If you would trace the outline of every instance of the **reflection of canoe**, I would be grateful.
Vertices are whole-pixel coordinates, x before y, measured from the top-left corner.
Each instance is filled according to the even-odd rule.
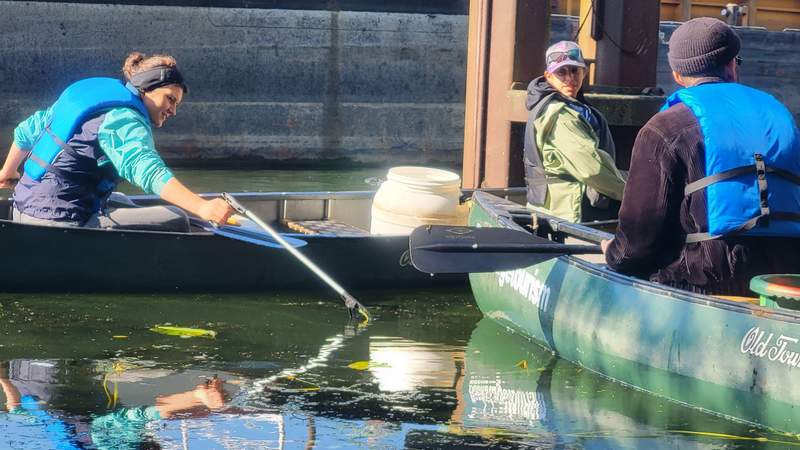
[[[544,447],[552,447],[557,443],[565,446],[609,448],[716,448],[687,439],[677,444],[678,435],[665,439],[666,430],[698,430],[736,435],[748,431],[744,426],[715,418],[696,410],[623,386],[557,357],[543,347],[534,344],[514,333],[509,333],[489,318],[483,318],[474,330],[466,349],[465,376],[459,399],[461,414],[457,419],[467,431],[500,430],[499,434],[524,439],[536,436]],[[520,361],[527,362],[527,368],[520,367]]]
[[[800,365],[800,313],[783,309],[768,309],[745,302],[736,302],[669,288],[618,274],[602,266],[571,256],[563,256],[534,266],[507,272],[471,274],[470,279],[475,299],[484,315],[533,339],[555,351],[562,357],[612,378],[680,402],[752,423],[792,432],[800,432],[800,385],[794,381]],[[527,230],[514,221],[517,205],[487,194],[476,193],[469,224]],[[537,217],[540,236],[579,237],[596,242],[610,235],[584,226],[569,224],[556,218]]]
[[[149,292],[261,290],[277,288],[314,288],[324,286],[313,274],[282,249],[264,247],[228,239],[200,229],[185,233],[54,228],[26,225],[0,220],[0,247],[8,257],[3,259],[0,282],[4,292],[121,292],[142,291]],[[463,276],[431,276],[419,272],[409,265],[407,256],[408,238],[404,236],[373,236],[368,233],[373,192],[280,193],[242,194],[235,197],[266,222],[271,222],[290,235],[304,240],[309,244],[299,249],[308,257],[346,288],[383,288],[414,287],[466,282]],[[137,204],[148,205],[159,203],[154,197],[136,197]],[[10,201],[0,201],[0,211],[9,212]],[[304,232],[292,232],[290,228]]]

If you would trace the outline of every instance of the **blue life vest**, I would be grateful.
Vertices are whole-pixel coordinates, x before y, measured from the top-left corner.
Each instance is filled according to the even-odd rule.
[[[68,86],[52,107],[51,119],[34,144],[30,155],[24,166],[24,173],[14,192],[15,207],[24,214],[43,219],[82,223],[98,212],[117,183],[118,175],[112,165],[104,162],[107,158],[97,142],[97,133],[104,119],[104,113],[110,109],[122,107],[133,109],[148,118],[148,112],[135,90],[128,87],[119,80],[110,78],[88,78]]]
[[[117,79],[96,77],[84,79],[74,83],[65,89],[53,106],[52,122],[45,127],[45,131],[33,147],[30,157],[24,164],[24,172],[34,180],[39,181],[62,151],[70,151],[66,143],[75,133],[78,127],[91,117],[104,110],[108,110],[117,107],[127,107],[138,110],[144,117],[148,117],[148,113],[139,96]],[[50,137],[45,138],[45,134]]]
[[[800,236],[800,134],[792,116],[786,107],[769,94],[737,83],[710,83],[683,89],[670,96],[662,110],[682,101],[696,116],[704,138],[705,152],[705,177],[686,185],[684,193],[688,196],[702,189],[706,190],[708,225],[707,232],[689,234],[686,242],[697,242],[726,235],[741,234],[752,236]]]

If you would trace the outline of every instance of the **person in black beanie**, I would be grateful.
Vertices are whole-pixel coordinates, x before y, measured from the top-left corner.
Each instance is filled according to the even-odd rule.
[[[675,81],[683,87],[667,99],[665,107],[648,121],[638,134],[632,153],[630,170],[619,215],[619,224],[613,240],[602,243],[607,265],[614,270],[694,292],[727,295],[748,295],[750,278],[760,274],[797,272],[800,264],[800,186],[800,134],[790,112],[771,95],[738,83],[741,42],[734,30],[715,18],[697,18],[684,23],[674,31],[669,41],[669,61]]]

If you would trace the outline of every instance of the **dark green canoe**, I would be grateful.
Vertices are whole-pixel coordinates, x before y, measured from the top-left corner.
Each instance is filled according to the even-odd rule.
[[[561,357],[615,380],[679,402],[742,421],[792,433],[800,433],[800,384],[793,381],[800,371],[800,313],[789,309],[761,307],[751,303],[731,301],[670,288],[615,273],[601,264],[592,263],[573,256],[563,256],[530,267],[504,272],[470,274],[470,282],[477,303],[484,315],[554,351]],[[534,220],[518,205],[488,194],[475,193],[469,224],[529,231],[520,224],[520,218],[537,223],[537,234],[559,240],[571,236],[594,242],[611,237],[608,233],[543,215]]]

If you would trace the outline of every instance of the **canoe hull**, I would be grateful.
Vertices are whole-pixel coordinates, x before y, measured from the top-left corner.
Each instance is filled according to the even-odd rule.
[[[192,235],[176,233],[127,232],[73,229],[52,229],[7,223],[0,224],[0,246],[7,255],[14,255],[0,264],[0,289],[5,292],[108,292],[251,291],[287,288],[317,289],[324,286],[316,277],[285,250],[267,248],[212,235]],[[418,287],[463,282],[463,277],[433,277],[418,272],[408,265],[406,253],[408,244],[406,237],[331,237],[297,236],[309,242],[301,251],[346,288]]]
[[[260,291],[278,289],[330,289],[285,249],[260,246],[204,232],[180,233],[41,227],[0,220],[0,246],[6,256],[0,263],[0,292],[213,292]],[[408,236],[345,235],[334,232],[317,234],[287,233],[283,228],[285,234],[308,242],[299,250],[346,289],[413,288],[439,286],[466,285],[466,276],[432,276],[417,271],[408,263]],[[339,192],[335,193],[289,193],[237,194],[236,198],[267,222],[278,224],[293,220],[330,220],[369,230],[369,213],[373,192]],[[133,197],[139,205],[160,204],[158,197]],[[10,208],[10,201],[6,200],[0,206]]]
[[[707,411],[784,431],[800,432],[800,383],[794,382],[794,376],[800,372],[800,324],[796,313],[766,309],[748,304],[735,303],[667,288],[614,273],[605,268],[571,257],[566,256],[516,271],[469,275],[476,302],[484,315],[556,352],[563,358],[618,381]],[[470,218],[470,225],[515,227],[492,207],[491,200],[476,201]]]

